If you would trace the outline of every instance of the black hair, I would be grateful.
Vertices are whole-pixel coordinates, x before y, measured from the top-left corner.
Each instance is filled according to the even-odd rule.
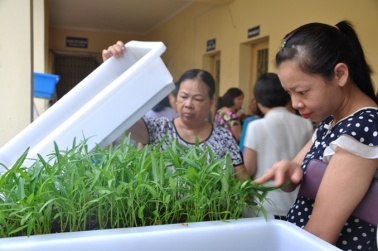
[[[175,83],[176,87],[172,94],[176,97],[180,88],[181,83],[186,80],[189,79],[195,79],[197,78],[203,81],[204,83],[208,88],[208,95],[210,99],[213,99],[215,92],[215,81],[212,75],[208,72],[204,70],[198,69],[190,69],[182,74],[182,75]]]
[[[258,78],[255,84],[254,89],[254,96],[257,102],[264,106],[269,108],[280,107],[285,107],[288,103],[290,101],[290,97],[288,93],[284,89],[282,86],[277,74],[275,73],[265,73]]]
[[[286,35],[281,48],[276,55],[275,63],[277,68],[282,63],[288,60],[295,60],[302,71],[311,74],[317,74],[328,80],[334,77],[334,69],[337,63],[342,63],[346,64],[349,70],[351,80],[356,84],[361,91],[378,103],[375,95],[373,83],[371,77],[372,71],[367,62],[361,45],[357,35],[352,25],[349,21],[342,21],[333,26],[320,23],[311,23],[303,25]]]
[[[155,105],[152,109],[154,112],[159,112],[163,110],[167,107],[171,107],[169,100],[169,98],[167,95],[165,98],[164,96],[164,100],[163,98],[159,103]]]
[[[262,112],[257,104],[256,98],[255,101],[256,102],[254,111],[251,111],[255,114],[254,115],[261,118],[264,117],[264,113]]]
[[[256,105],[255,114],[254,112],[255,116],[262,118],[265,116],[263,112],[260,110],[259,106]]]
[[[245,95],[244,94],[242,90],[238,88],[232,87],[233,88],[229,88],[223,96],[218,99],[217,105],[217,109],[219,109],[223,107],[232,107],[234,104],[234,99],[243,95]]]

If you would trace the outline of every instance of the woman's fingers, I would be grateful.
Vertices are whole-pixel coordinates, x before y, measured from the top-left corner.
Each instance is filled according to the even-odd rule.
[[[259,183],[257,184],[262,184],[268,181],[276,179],[275,178],[275,169],[274,171],[271,167],[271,169],[267,170],[267,172],[262,176],[254,180],[254,182]]]
[[[296,165],[296,164],[289,161],[287,161],[283,160],[276,163],[262,176],[253,181],[257,183],[261,184],[271,180],[274,180],[276,186],[280,186],[286,182],[290,181],[291,182],[295,184],[299,183],[303,176],[303,172],[300,165]]]
[[[117,43],[113,45],[108,47],[108,49],[104,49],[102,52],[102,57],[104,62],[105,61],[108,59],[113,56],[117,58],[121,56],[122,56],[124,49],[125,51],[125,46],[123,42],[122,41],[118,41]]]
[[[297,184],[302,180],[303,176],[303,170],[301,166],[299,164],[298,166],[294,166],[291,174],[290,179],[292,183]]]
[[[108,50],[104,49],[102,52],[102,57],[104,62],[105,61],[111,57],[112,55]]]

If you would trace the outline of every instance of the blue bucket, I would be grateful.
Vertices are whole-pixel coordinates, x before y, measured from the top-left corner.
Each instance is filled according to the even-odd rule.
[[[34,97],[49,99],[51,99],[52,98],[54,93],[55,93],[55,89],[56,85],[59,80],[59,76],[58,75],[42,73],[34,72]]]

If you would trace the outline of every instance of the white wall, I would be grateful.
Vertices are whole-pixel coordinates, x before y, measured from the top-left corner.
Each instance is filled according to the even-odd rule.
[[[33,0],[33,64],[34,64],[33,68],[35,72],[47,73],[45,72],[46,66],[45,62],[47,51],[48,42],[47,37],[45,32],[46,30],[46,19],[47,12],[45,12],[46,7],[45,6],[45,0]],[[40,98],[34,98],[34,103],[37,114],[42,114],[48,107],[48,100]],[[38,116],[34,116],[34,120],[35,118]]]
[[[0,147],[13,137],[30,123],[32,118],[32,76],[33,72],[32,51],[32,16],[31,12],[32,1],[28,0],[0,0],[0,31],[1,35],[0,44],[0,135]]]

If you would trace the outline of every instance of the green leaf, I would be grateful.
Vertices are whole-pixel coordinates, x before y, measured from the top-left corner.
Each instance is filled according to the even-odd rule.
[[[28,225],[27,232],[27,236],[30,236],[35,226],[35,218],[31,218],[30,221],[29,220],[27,227]]]
[[[21,218],[21,220],[20,224],[22,225],[26,224],[24,223],[27,222],[30,217],[31,215],[32,217],[33,212],[30,212],[28,213],[24,216]]]
[[[144,213],[143,212],[145,208],[144,204],[143,206],[140,206],[138,210],[138,216],[140,219],[144,219]]]
[[[158,195],[160,194],[157,193],[153,187],[147,184],[141,184],[139,188],[143,188],[143,187],[147,189],[152,196],[154,198],[158,198]]]
[[[21,199],[25,198],[25,180],[21,178],[18,180],[17,189],[17,194],[19,199]]]
[[[28,227],[28,225],[25,225],[21,226],[15,229],[10,231],[8,234],[10,236],[16,233],[20,232]]]
[[[46,202],[45,202],[41,208],[40,207],[39,213],[43,213],[41,212],[43,211],[45,207],[50,206],[51,206],[52,202],[56,201],[57,200],[59,199],[57,198],[52,198],[50,199]]]
[[[34,199],[34,194],[33,193],[29,195],[26,202],[28,204],[26,205],[31,205]]]

